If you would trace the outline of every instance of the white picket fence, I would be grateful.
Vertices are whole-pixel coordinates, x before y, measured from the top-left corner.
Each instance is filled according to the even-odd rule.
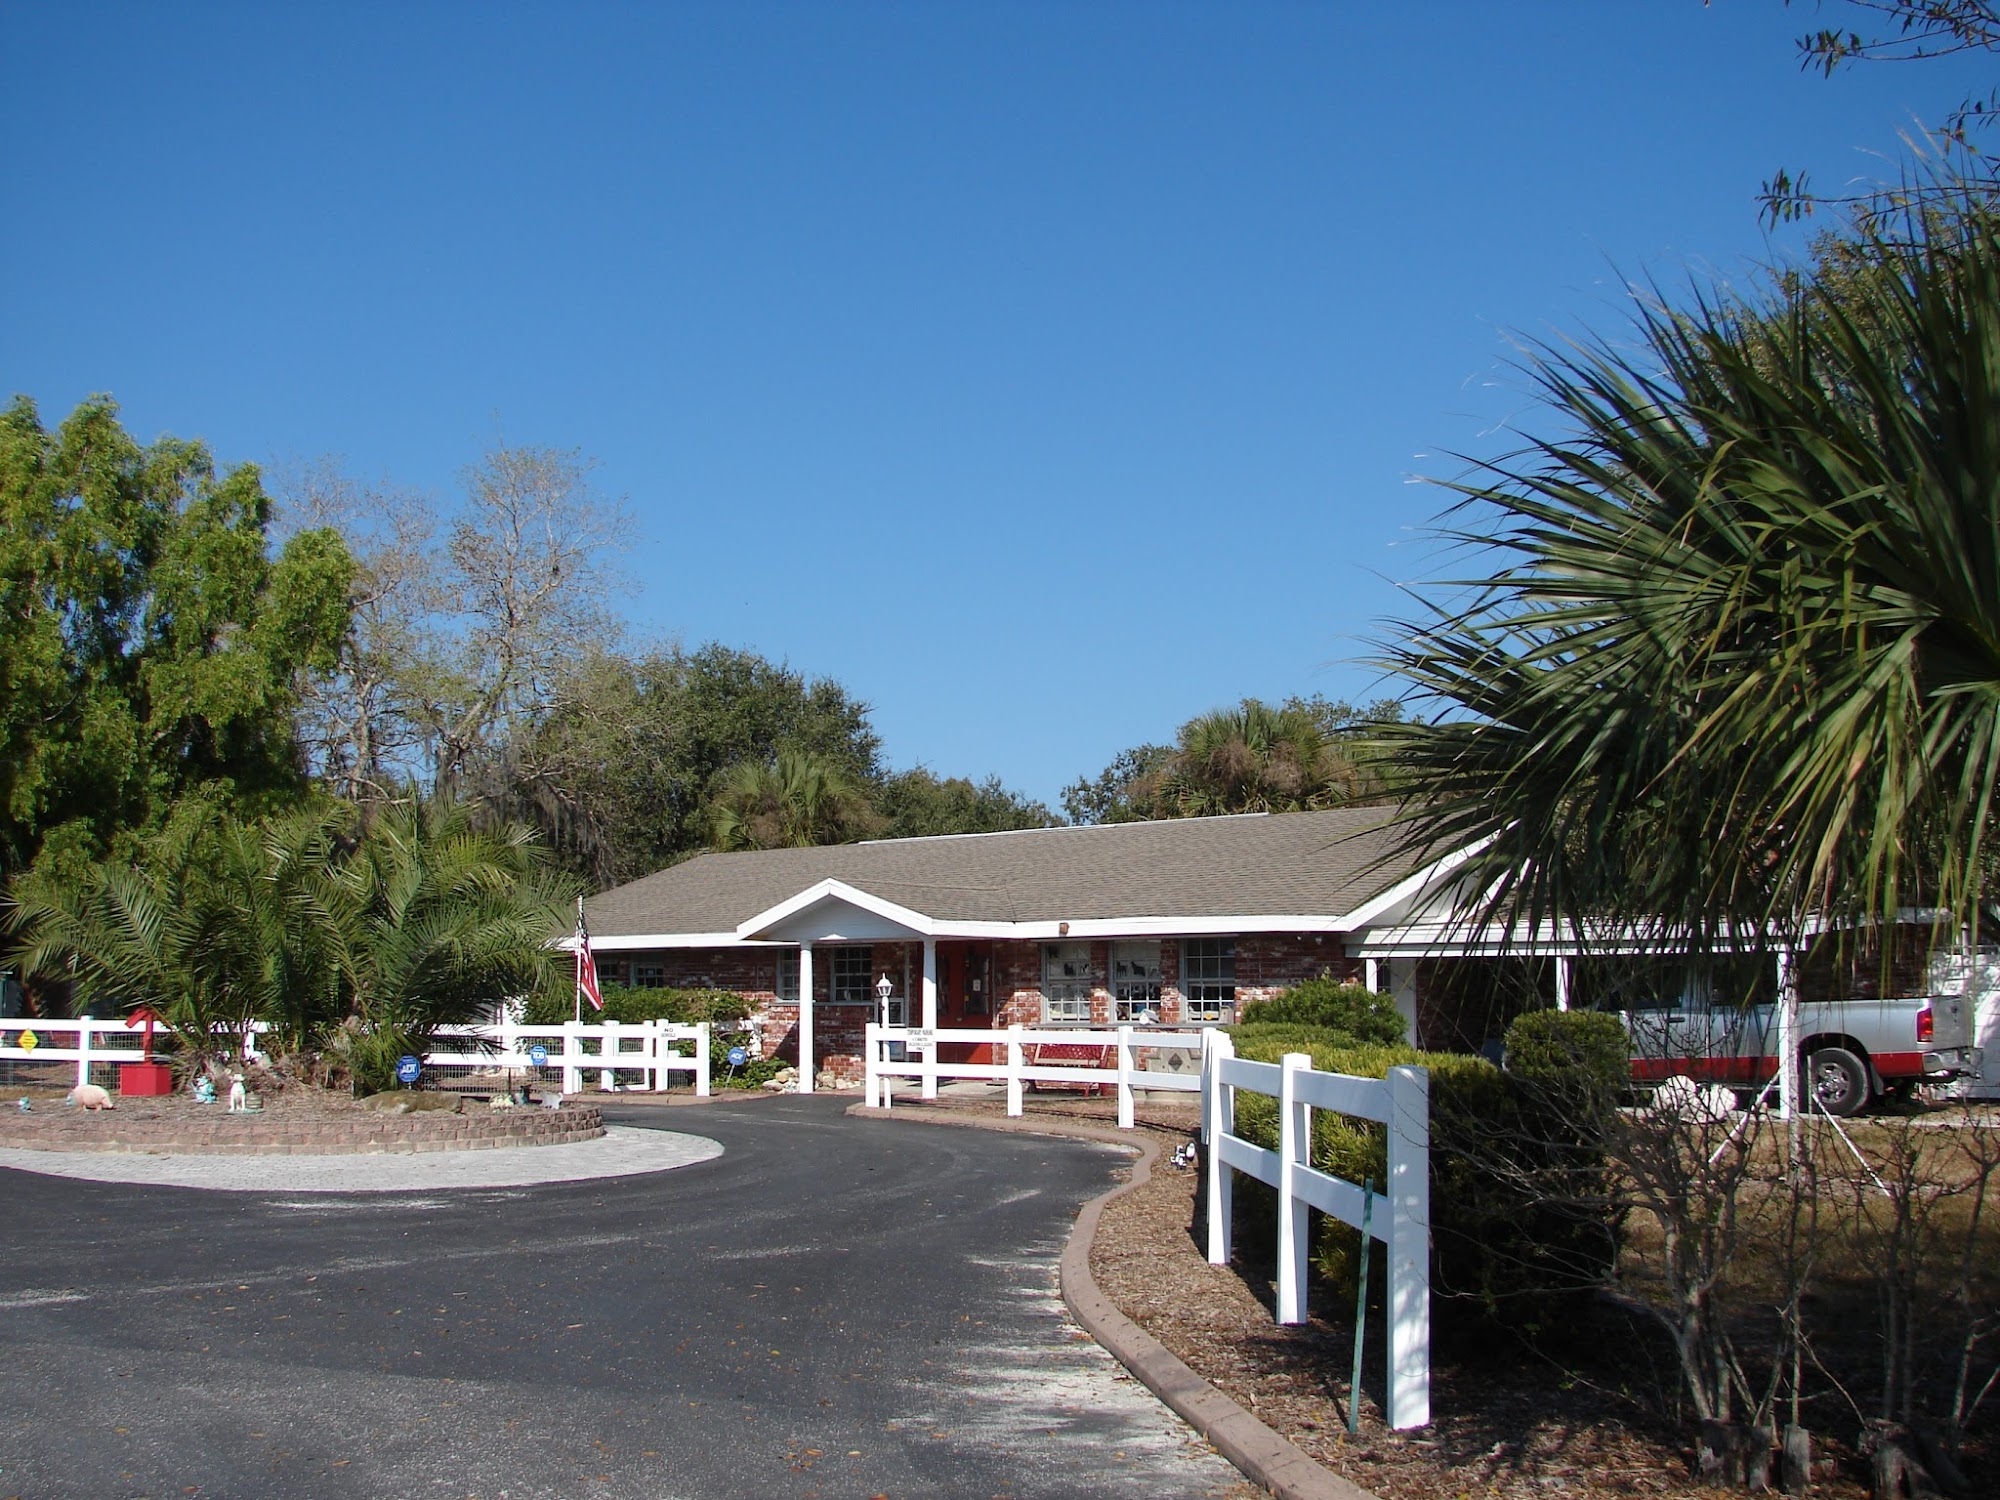
[[[427,1073],[447,1077],[498,1072],[529,1073],[569,1094],[584,1092],[586,1076],[595,1074],[597,1089],[666,1090],[676,1072],[691,1076],[698,1097],[710,1094],[709,1024],[688,1025],[659,1021],[621,1025],[615,1022],[529,1026],[504,1021],[490,1025],[440,1027],[437,1046],[422,1058]],[[0,1017],[0,1060],[37,1064],[74,1063],[75,1082],[115,1085],[115,1066],[140,1060],[144,1031],[117,1020]],[[258,1021],[243,1040],[246,1053],[258,1056],[257,1038],[268,1028]],[[530,1050],[538,1043],[547,1050],[546,1064],[535,1067]],[[235,1033],[217,1036],[218,1045],[235,1046]]]
[[[1430,1423],[1430,1259],[1428,1070],[1394,1067],[1383,1080],[1314,1071],[1308,1054],[1286,1054],[1278,1065],[1237,1059],[1228,1034],[1213,1032],[1203,1058],[1203,1136],[1207,1166],[1208,1260],[1219,1267],[1230,1263],[1234,1172],[1242,1172],[1278,1190],[1277,1320],[1287,1325],[1306,1321],[1309,1265],[1308,1208],[1318,1209],[1384,1242],[1388,1262],[1387,1357],[1389,1426],[1399,1430]],[[1381,1123],[1387,1130],[1387,1167],[1384,1191],[1365,1199],[1363,1186],[1320,1171],[1310,1164],[1313,1109],[1328,1110]],[[1237,1093],[1253,1092],[1279,1101],[1280,1140],[1277,1151],[1262,1148],[1234,1134]]]
[[[115,1084],[115,1066],[141,1060],[144,1041],[144,1027],[128,1028],[123,1020],[96,1020],[90,1017],[46,1021],[34,1018],[0,1017],[0,1060],[28,1063],[74,1063],[75,1083]],[[155,1043],[162,1034],[156,1029]]]
[[[534,1026],[502,1022],[489,1026],[440,1028],[437,1040],[465,1042],[460,1051],[435,1048],[423,1058],[425,1070],[465,1073],[533,1071],[544,1082],[559,1079],[564,1095],[585,1092],[587,1076],[595,1074],[597,1090],[665,1091],[676,1072],[690,1075],[697,1097],[710,1096],[710,1023],[682,1024],[662,1021]],[[546,1063],[537,1069],[531,1062],[531,1049],[538,1044],[546,1048]]]
[[[1205,1031],[1166,1032],[1156,1027],[1075,1028],[929,1029],[868,1024],[865,1037],[864,1100],[871,1107],[892,1108],[894,1079],[916,1080],[922,1098],[936,1098],[940,1079],[1005,1082],[1009,1116],[1022,1116],[1024,1088],[1030,1084],[1098,1085],[1117,1089],[1119,1127],[1133,1128],[1135,1093],[1148,1089],[1198,1093],[1202,1086],[1198,1071],[1177,1072],[1144,1066],[1147,1053],[1164,1064],[1162,1054],[1200,1052]],[[1043,1046],[1111,1049],[1113,1065],[1097,1067],[1030,1062],[1030,1049]],[[939,1061],[938,1044],[984,1045],[1003,1060],[985,1063]]]

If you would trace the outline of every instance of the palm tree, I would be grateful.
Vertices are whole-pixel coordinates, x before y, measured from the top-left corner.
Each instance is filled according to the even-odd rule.
[[[330,846],[342,815],[319,808],[248,825],[192,800],[128,862],[110,861],[72,873],[32,872],[18,880],[8,926],[21,939],[17,956],[24,973],[72,982],[77,1002],[100,1013],[124,1013],[144,1004],[175,1034],[190,1065],[213,1049],[218,1033],[235,1037],[239,1048],[253,1020],[271,1021],[280,1048],[296,1047],[329,1012],[336,987],[317,932],[298,896],[299,881]]]
[[[551,870],[538,836],[521,824],[484,824],[465,803],[413,799],[377,811],[350,852],[320,864],[303,893],[338,980],[346,1014],[340,1042],[363,1085],[385,1084],[396,1055],[421,1050],[439,1026],[471,1022],[502,999],[531,993],[555,983],[557,964],[551,941],[565,930],[574,885]]]
[[[780,750],[772,762],[744,761],[724,772],[711,801],[710,816],[713,848],[723,851],[823,845],[847,842],[873,831],[874,816],[867,798],[835,765],[809,752]]]
[[[1595,911],[1672,924],[1697,941],[1747,917],[1785,932],[1814,917],[1892,917],[1902,906],[1939,905],[1966,919],[1990,887],[1996,788],[2000,788],[2000,231],[1990,202],[1962,194],[1953,213],[1863,237],[1764,294],[1697,297],[1686,312],[1655,307],[1640,315],[1638,343],[1543,350],[1532,374],[1570,434],[1531,445],[1468,482],[1454,538],[1499,549],[1502,562],[1456,603],[1404,627],[1387,654],[1429,712],[1381,730],[1413,784],[1405,820],[1413,841],[1486,845],[1467,871],[1484,910],[1516,924]]]
[[[536,835],[522,826],[480,822],[467,805],[412,799],[374,810],[364,825],[351,807],[321,807],[252,824],[192,810],[145,844],[135,862],[96,865],[67,881],[38,873],[21,880],[10,921],[24,972],[73,980],[83,1002],[120,1011],[146,1003],[178,1034],[184,1058],[204,1056],[219,1030],[242,1037],[253,1020],[269,1023],[268,1045],[282,1055],[325,1047],[362,1088],[386,1085],[398,1055],[418,1051],[440,1025],[471,1021],[492,1004],[554,983],[558,964],[551,942],[564,932],[574,887],[550,871]]]
[[[1174,749],[1132,799],[1146,804],[1156,816],[1194,817],[1236,813],[1297,811],[1342,805],[1353,800],[1362,789],[1362,777],[1355,766],[1306,711],[1290,706],[1275,709],[1256,699],[1245,699],[1238,707],[1199,715],[1182,726]]]

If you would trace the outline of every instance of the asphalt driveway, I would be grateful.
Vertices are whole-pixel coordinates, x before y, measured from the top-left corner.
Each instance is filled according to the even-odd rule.
[[[0,1497],[618,1497],[1215,1496],[1239,1478],[1065,1318],[1054,1263],[1077,1207],[1113,1181],[1118,1155],[1086,1143],[845,1118],[845,1098],[823,1097],[733,1101],[697,1110],[606,1109],[609,1121],[695,1133],[722,1143],[723,1155],[667,1173],[521,1188],[354,1195],[217,1192],[76,1181],[0,1170]]]

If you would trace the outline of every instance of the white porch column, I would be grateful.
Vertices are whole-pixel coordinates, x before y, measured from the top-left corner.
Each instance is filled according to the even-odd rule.
[[[937,961],[935,937],[925,936],[922,945],[921,1025],[934,1033],[938,1023]],[[925,1050],[922,1080],[922,1098],[935,1100],[938,1089],[937,1062],[939,1048],[934,1040]]]
[[[814,1091],[815,1064],[813,1038],[813,946],[809,943],[801,943],[799,960],[799,1055],[797,1093],[809,1094]]]
[[[1418,1012],[1415,979],[1415,961],[1408,959],[1389,959],[1384,961],[1387,965],[1389,992],[1405,1022],[1407,1042],[1413,1047],[1419,1045]]]
[[[1364,982],[1365,988],[1374,993],[1380,993],[1380,983],[1379,960],[1373,958],[1369,958],[1364,961]]]
[[[1571,960],[1568,956],[1558,956],[1555,961],[1556,1007],[1558,1011],[1567,1011],[1570,1006]]]

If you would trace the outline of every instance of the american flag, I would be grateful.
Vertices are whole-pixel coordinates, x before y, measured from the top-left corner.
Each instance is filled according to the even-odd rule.
[[[580,997],[588,998],[597,1011],[603,1011],[603,1000],[595,962],[590,947],[587,929],[585,924],[582,898],[578,899],[575,943],[577,992]]]

